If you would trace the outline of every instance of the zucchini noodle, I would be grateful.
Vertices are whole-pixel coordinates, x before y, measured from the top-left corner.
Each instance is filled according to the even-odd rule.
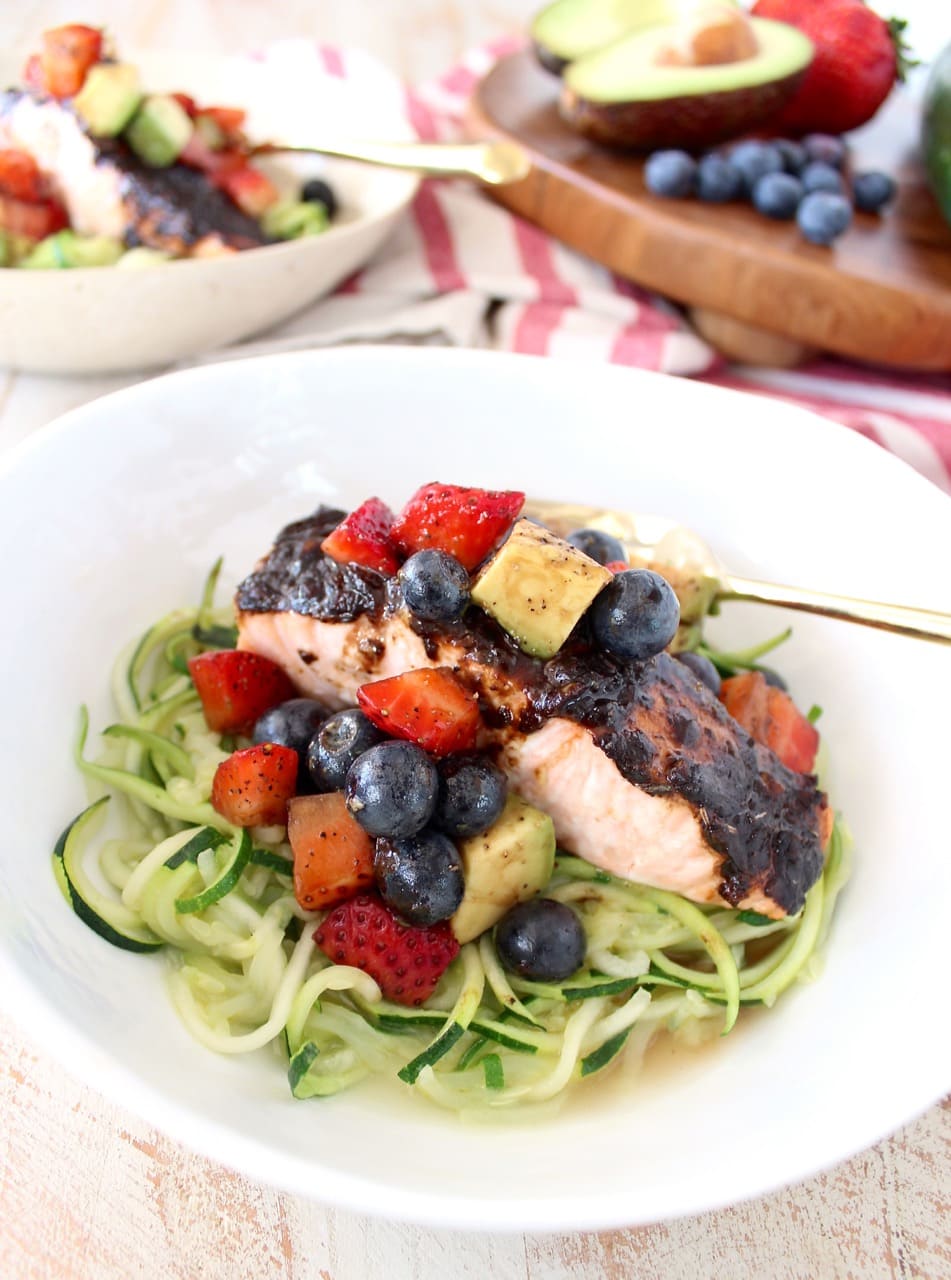
[[[489,933],[463,947],[427,1004],[413,1009],[384,999],[377,983],[360,969],[333,964],[312,939],[321,915],[301,909],[293,895],[291,852],[282,829],[237,830],[209,804],[213,772],[234,746],[208,730],[186,666],[189,656],[235,643],[231,616],[211,604],[217,565],[198,609],[174,611],[125,649],[110,682],[119,721],[104,730],[99,756],[87,759],[88,716],[82,711],[74,755],[90,790],[90,805],[56,843],[54,870],[63,893],[86,923],[115,945],[138,951],[165,950],[171,960],[169,983],[173,1004],[192,1035],[210,1050],[234,1055],[270,1047],[284,1059],[291,1091],[298,1099],[333,1095],[371,1075],[390,1075],[434,1103],[469,1117],[543,1109],[575,1083],[622,1060],[630,1066],[664,1031],[690,1045],[730,1031],[745,1006],[769,1006],[793,985],[816,978],[837,897],[849,873],[849,842],[836,821],[822,874],[797,917],[777,921],[723,907],[700,906],[670,892],[622,881],[572,855],[559,853],[546,895],[573,906],[584,926],[589,945],[583,969],[562,983],[532,983],[504,971]],[[95,844],[89,837],[108,807],[121,834]],[[732,663],[750,655],[724,655]]]

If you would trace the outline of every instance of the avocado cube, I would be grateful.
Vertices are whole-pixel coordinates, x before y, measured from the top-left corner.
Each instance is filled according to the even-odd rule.
[[[70,265],[68,256],[77,234],[68,228],[49,236],[40,241],[21,259],[19,264],[22,269],[67,269]]]
[[[81,236],[68,229],[64,229],[38,243],[28,255],[21,260],[20,266],[25,269],[61,269],[108,266],[115,264],[124,252],[124,245],[118,240],[103,236]]]
[[[264,212],[261,218],[261,224],[265,233],[275,238],[288,240],[322,233],[330,225],[326,209],[323,205],[310,201],[288,200],[280,200]]]
[[[125,139],[136,154],[146,165],[156,168],[167,168],[174,163],[190,139],[194,130],[192,122],[186,111],[173,97],[165,95],[153,95],[146,98],[125,131]]]
[[[463,867],[465,890],[461,904],[450,920],[452,930],[459,943],[471,941],[490,928],[512,907],[535,896],[547,885],[553,871],[556,843],[552,818],[511,793],[500,817],[486,833],[457,841]]]
[[[526,519],[519,519],[506,540],[478,576],[471,590],[471,599],[492,616],[527,654],[546,659],[555,655],[595,597],[613,577],[610,571],[550,531]]]
[[[113,137],[121,133],[135,113],[142,98],[138,72],[133,65],[120,63],[100,63],[90,68],[83,86],[73,101],[73,107],[93,136]]]

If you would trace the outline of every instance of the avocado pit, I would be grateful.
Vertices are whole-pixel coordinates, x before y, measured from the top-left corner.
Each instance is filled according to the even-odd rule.
[[[712,0],[699,6],[684,22],[674,43],[657,51],[656,66],[707,66],[739,62],[756,55],[759,48],[751,22],[747,16],[726,0]]]
[[[565,121],[586,136],[610,146],[631,149],[671,147],[704,148],[757,128],[775,114],[794,93],[812,58],[813,46],[804,35],[786,24],[729,13],[730,6],[711,5],[686,26],[679,24],[639,30],[573,62],[565,71],[559,107]]]

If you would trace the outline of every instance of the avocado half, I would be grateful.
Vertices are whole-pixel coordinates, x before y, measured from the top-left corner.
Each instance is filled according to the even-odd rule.
[[[658,58],[676,37],[677,27],[669,25],[634,32],[573,62],[566,70],[559,107],[566,122],[589,138],[612,146],[631,149],[670,147],[703,148],[764,125],[793,95],[815,53],[809,38],[787,24],[755,18],[750,21],[759,51],[740,61],[697,66],[659,65]]]
[[[546,69],[560,75],[567,65],[633,32],[659,25],[668,25],[679,21],[683,0],[555,0],[534,17],[530,32],[536,57]]]

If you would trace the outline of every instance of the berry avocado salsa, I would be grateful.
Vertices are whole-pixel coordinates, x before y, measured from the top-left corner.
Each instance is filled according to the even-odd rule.
[[[134,65],[117,60],[101,28],[72,24],[44,32],[40,52],[30,57],[23,72],[24,86],[0,93],[0,266],[51,269],[106,266],[149,266],[174,258],[220,256],[270,243],[322,233],[330,225],[337,204],[333,189],[316,177],[291,196],[285,194],[252,162],[253,146],[244,132],[245,111],[234,107],[202,105],[185,93],[147,93]]]
[[[87,759],[88,718],[83,711],[75,756],[93,795],[57,843],[52,864],[68,904],[104,940],[131,952],[166,950],[172,1001],[195,1038],[222,1054],[279,1046],[294,1098],[335,1094],[370,1076],[391,1076],[445,1108],[465,1114],[546,1103],[614,1063],[635,1064],[661,1032],[690,1045],[731,1030],[744,1006],[768,1006],[795,983],[814,977],[837,895],[847,875],[847,847],[813,771],[819,735],[760,657],[783,638],[743,653],[716,652],[702,638],[704,603],[659,566],[631,563],[625,545],[599,529],[552,530],[523,513],[524,494],[433,483],[422,486],[397,515],[375,497],[348,514],[325,507],[285,528],[224,611],[213,604],[217,565],[196,608],[169,613],[119,657],[112,684],[118,720],[103,731],[101,753]],[[116,837],[92,839],[108,808],[119,811]]]

